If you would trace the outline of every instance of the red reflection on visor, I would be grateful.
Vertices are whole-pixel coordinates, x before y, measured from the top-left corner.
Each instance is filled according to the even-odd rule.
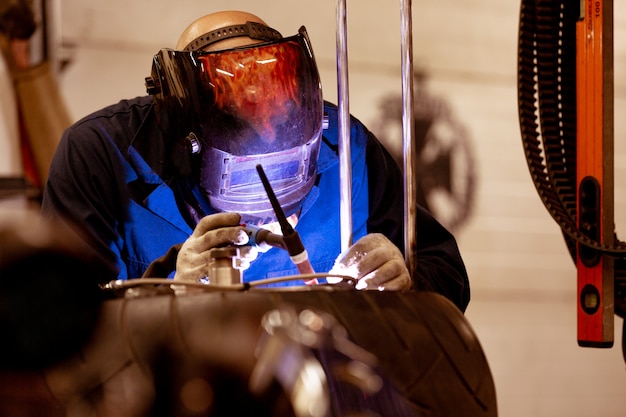
[[[202,55],[199,58],[205,65],[210,84],[214,89],[215,105],[222,111],[247,121],[263,140],[272,143],[276,138],[275,127],[286,121],[291,107],[300,105],[297,75],[299,70],[301,49],[297,42],[286,42],[279,44],[222,53]]]

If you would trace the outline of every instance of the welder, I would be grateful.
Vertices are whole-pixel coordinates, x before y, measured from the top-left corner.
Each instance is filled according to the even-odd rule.
[[[203,16],[191,23],[182,33],[174,49],[161,49],[153,58],[151,74],[145,80],[148,95],[121,101],[86,116],[65,131],[51,166],[43,200],[43,214],[68,220],[87,232],[90,244],[111,260],[110,279],[129,279],[149,275],[193,282],[207,277],[208,251],[215,247],[244,244],[248,241],[243,225],[249,224],[276,230],[276,216],[254,167],[263,166],[283,210],[305,245],[313,270],[348,272],[358,281],[357,288],[383,290],[424,290],[442,293],[464,311],[469,301],[468,277],[454,237],[425,210],[419,207],[416,216],[419,237],[415,254],[418,258],[416,273],[410,276],[403,255],[404,218],[403,181],[398,165],[370,131],[357,118],[351,117],[352,209],[354,244],[342,252],[340,238],[340,186],[337,107],[323,99],[321,84],[310,40],[304,26],[287,38],[253,14],[239,11],[224,11]],[[266,252],[246,250],[244,282],[298,273],[288,253],[274,247]],[[303,282],[288,281],[274,285],[299,285]]]

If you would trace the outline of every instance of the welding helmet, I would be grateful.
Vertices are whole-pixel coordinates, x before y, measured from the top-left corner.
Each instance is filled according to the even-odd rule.
[[[170,146],[170,154],[179,174],[189,179],[197,188],[194,199],[206,199],[213,210],[240,212],[246,222],[276,218],[255,166],[261,165],[285,214],[295,212],[314,185],[322,132],[323,104],[320,78],[305,27],[301,27],[297,35],[284,38],[266,26],[255,25],[273,32],[267,41],[233,49],[209,51],[163,49],[154,57],[151,77],[146,78],[147,92],[153,96],[159,123]]]

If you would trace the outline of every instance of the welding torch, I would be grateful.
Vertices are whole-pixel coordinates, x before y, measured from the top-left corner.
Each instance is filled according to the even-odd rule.
[[[301,274],[313,274],[314,270],[309,260],[307,252],[299,235],[287,220],[286,216],[279,203],[277,198],[260,163],[256,168],[276,216],[282,232],[283,248],[287,250],[293,263],[294,263]],[[265,234],[258,231],[254,238],[258,241],[262,237],[274,239],[271,233]],[[306,285],[318,284],[318,279],[305,281]],[[273,244],[269,241],[265,241],[270,245]]]

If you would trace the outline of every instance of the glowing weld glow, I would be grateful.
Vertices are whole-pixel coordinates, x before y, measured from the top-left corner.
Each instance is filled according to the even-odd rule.
[[[329,272],[329,275],[335,274],[349,276],[356,280],[359,275],[359,268],[358,264],[346,265],[338,261],[332,268]],[[330,276],[326,279],[328,283],[335,284],[343,281],[343,278],[335,278]],[[357,287],[358,287],[360,283],[356,283]]]

